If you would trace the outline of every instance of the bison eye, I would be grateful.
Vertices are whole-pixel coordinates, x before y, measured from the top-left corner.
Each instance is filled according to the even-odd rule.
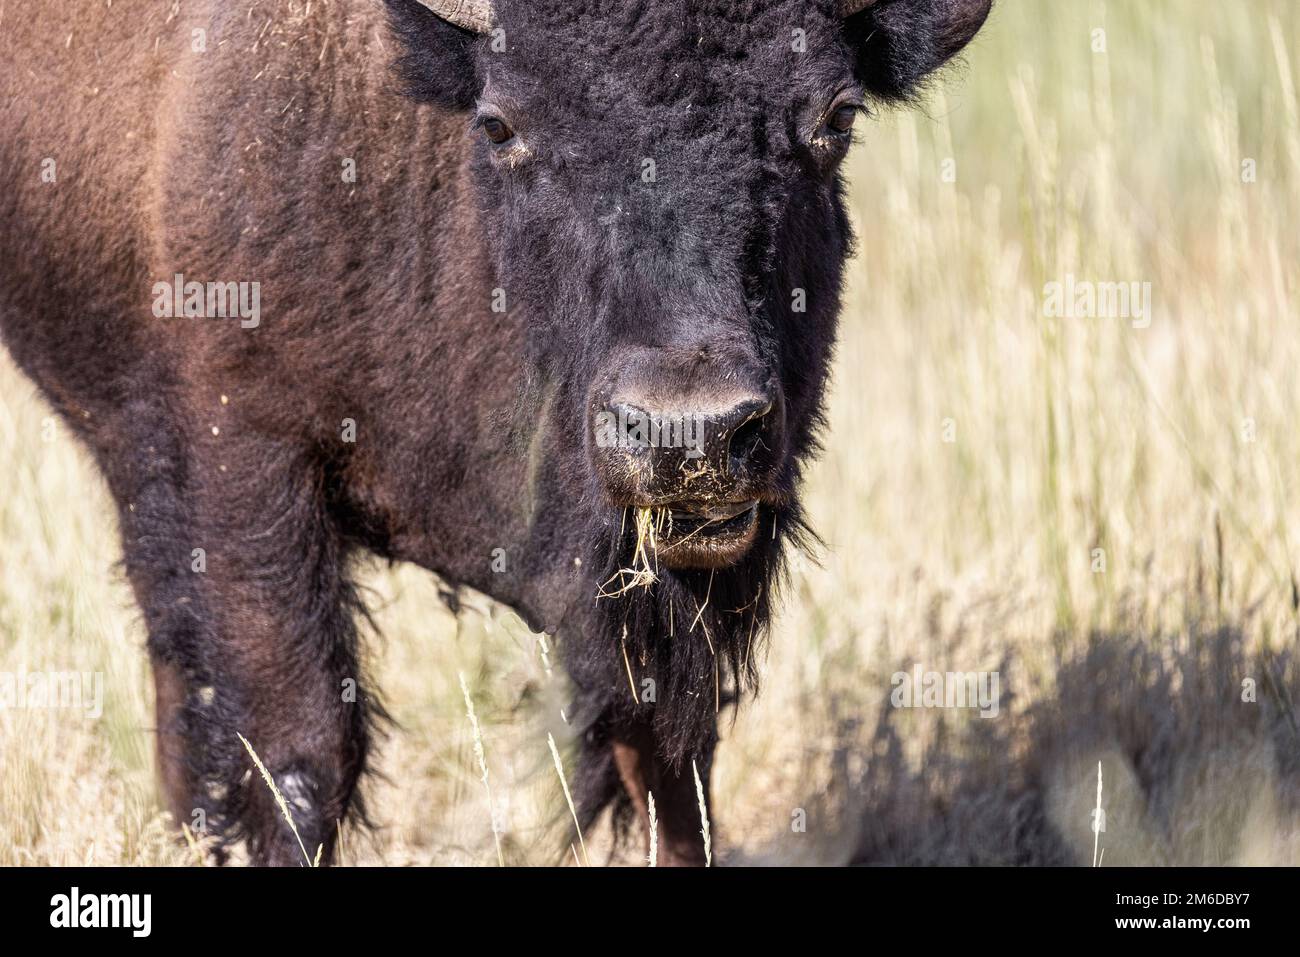
[[[481,122],[481,126],[489,141],[495,145],[501,145],[511,140],[515,136],[510,127],[501,119],[493,117],[486,117]]]
[[[826,121],[826,129],[833,134],[843,135],[850,132],[861,108],[854,105],[843,105],[832,112]]]

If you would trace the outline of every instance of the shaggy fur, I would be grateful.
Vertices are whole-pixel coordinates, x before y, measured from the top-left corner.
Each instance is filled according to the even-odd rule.
[[[331,852],[336,821],[353,809],[377,702],[360,686],[355,620],[362,609],[348,572],[361,550],[415,563],[516,607],[535,628],[557,632],[575,687],[581,757],[575,783],[586,823],[612,803],[638,810],[655,793],[663,862],[700,862],[692,762],[707,781],[721,705],[750,689],[785,550],[804,538],[797,497],[801,469],[814,450],[850,238],[837,169],[847,143],[822,136],[825,113],[845,90],[884,100],[905,98],[975,33],[988,0],[886,0],[844,22],[829,2],[500,1],[497,37],[476,37],[439,20],[414,0],[307,5],[277,0],[249,9],[196,1],[171,14],[143,0],[70,11],[60,3],[0,38],[0,69],[20,85],[0,114],[0,162],[31,175],[0,197],[0,327],[13,354],[94,452],[119,505],[127,570],[146,619],[158,687],[160,764],[173,813],[226,843],[246,837],[258,862],[294,863],[299,853],[233,734],[244,733],[289,795],[304,842]],[[709,571],[662,571],[654,585],[597,601],[601,585],[632,559],[625,512],[594,465],[589,416],[630,380],[668,395],[721,396],[746,377],[767,383],[775,401],[769,461],[744,490],[761,501],[759,540],[741,562]],[[179,272],[196,281],[261,282],[262,322],[253,330],[228,320],[154,318],[151,287]],[[474,111],[505,114],[516,137],[503,151],[487,144]],[[55,156],[58,181],[41,182],[42,158]],[[63,48],[69,32],[95,49]]]

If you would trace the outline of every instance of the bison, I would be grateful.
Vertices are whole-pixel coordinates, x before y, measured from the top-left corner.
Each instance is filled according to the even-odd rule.
[[[42,0],[9,12],[1,39],[0,326],[10,353],[92,454],[116,503],[126,572],[143,614],[156,690],[158,763],[168,809],[183,822],[200,810],[221,856],[241,841],[258,864],[298,863],[299,847],[237,737],[250,739],[287,800],[303,843],[330,858],[339,821],[354,812],[381,705],[359,674],[358,620],[366,611],[349,572],[364,552],[417,565],[516,609],[531,628],[556,635],[574,691],[575,799],[583,826],[610,807],[626,823],[656,799],[661,863],[703,863],[693,766],[707,781],[722,708],[750,690],[784,555],[809,537],[799,507],[799,476],[815,449],[851,234],[840,171],[856,119],[873,105],[906,101],[982,27],[990,0],[120,0]]]

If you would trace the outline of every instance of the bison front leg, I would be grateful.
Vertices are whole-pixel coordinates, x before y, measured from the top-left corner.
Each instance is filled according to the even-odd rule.
[[[220,857],[234,840],[246,839],[255,864],[300,865],[308,858],[330,859],[339,825],[349,811],[368,748],[369,706],[360,686],[354,618],[359,603],[345,573],[346,554],[322,499],[322,484],[304,460],[270,444],[213,436],[190,451],[186,469],[162,468],[186,477],[140,474],[135,481],[114,483],[134,489],[122,511],[128,570],[148,623],[157,694],[158,756],[167,803],[179,822],[219,840]],[[240,739],[242,734],[267,769],[293,818],[292,828]]]
[[[702,814],[694,772],[698,768],[706,808],[710,807],[709,782],[714,750],[713,742],[686,757],[678,770],[659,753],[651,724],[649,720],[617,723],[587,742],[588,753],[583,767],[593,776],[602,774],[602,766],[611,770],[616,779],[612,786],[622,789],[635,814],[641,844],[649,856],[651,841],[649,801],[652,795],[655,807],[655,863],[659,866],[704,866],[706,861]]]

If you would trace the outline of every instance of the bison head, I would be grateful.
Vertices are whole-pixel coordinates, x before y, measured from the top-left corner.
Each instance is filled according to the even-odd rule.
[[[843,0],[748,2],[511,0],[394,0],[410,49],[405,71],[421,93],[470,114],[483,230],[493,250],[501,300],[527,317],[531,352],[545,381],[566,384],[561,433],[582,444],[597,496],[609,506],[654,510],[659,562],[671,568],[719,567],[738,561],[792,500],[800,455],[810,447],[834,334],[842,268],[852,243],[838,175],[857,120],[873,99],[903,98],[970,39],[987,14],[990,0]]]
[[[602,577],[602,595],[619,595],[606,623],[634,660],[654,658],[682,694],[712,713],[724,649],[737,679],[747,670],[755,620],[761,632],[782,541],[803,528],[795,495],[802,460],[813,447],[836,326],[843,268],[853,246],[840,171],[858,120],[875,103],[905,100],[973,37],[989,12],[986,0],[387,0],[408,52],[400,65],[413,94],[465,114],[478,200],[478,227],[491,252],[498,293],[525,324],[531,366],[551,391],[540,427],[550,444],[570,450],[562,470],[585,484],[574,511],[592,523],[589,564]],[[702,718],[665,729],[674,750],[706,724]],[[649,635],[702,630],[708,640],[651,645]],[[619,681],[626,658],[603,661],[600,680]]]

